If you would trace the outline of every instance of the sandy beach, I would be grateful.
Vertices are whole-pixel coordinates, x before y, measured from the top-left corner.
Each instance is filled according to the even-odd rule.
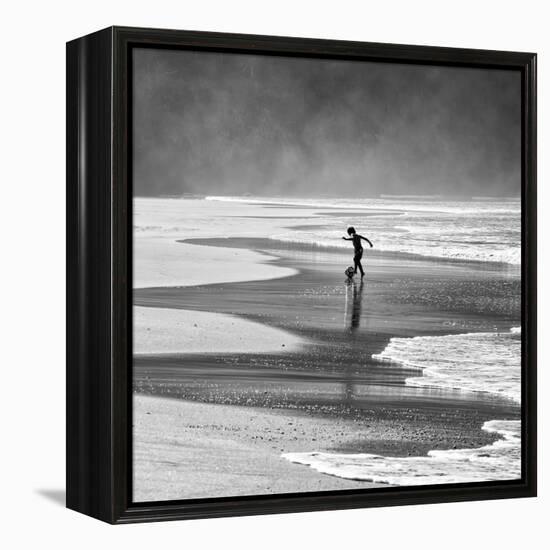
[[[363,283],[345,284],[342,267],[349,263],[349,253],[256,237],[255,232],[274,231],[282,225],[293,226],[293,214],[313,220],[314,209],[250,205],[207,205],[197,200],[198,207],[212,210],[226,224],[222,235],[215,221],[207,228],[218,235],[190,236],[193,232],[174,227],[176,220],[152,223],[158,234],[147,233],[147,239],[171,240],[170,247],[181,265],[164,270],[162,278],[150,273],[155,263],[145,255],[140,267],[143,274],[134,292],[135,320],[139,342],[134,359],[134,496],[137,501],[325,490],[369,486],[368,482],[347,481],[283,459],[281,454],[310,452],[371,453],[397,457],[422,456],[432,450],[477,448],[495,442],[500,436],[480,429],[486,421],[519,419],[519,404],[505,398],[477,392],[407,385],[407,378],[423,375],[418,370],[371,359],[385,349],[391,338],[506,331],[519,323],[519,278],[504,265],[430,258],[376,251],[366,256],[367,276]],[[217,262],[233,262],[230,270]],[[180,276],[193,271],[189,281]],[[196,257],[205,269],[197,270]]]
[[[147,354],[152,355],[203,353],[274,353],[281,352],[290,353],[306,346],[306,341],[290,333],[255,322],[243,319],[236,316],[169,308],[134,307],[134,337],[135,341],[134,352],[136,356]],[[254,333],[254,339],[246,336]]]
[[[134,396],[135,435],[134,444],[134,498],[140,501],[165,500],[183,498],[202,498],[259,494],[268,494],[349,489],[374,485],[322,475],[311,469],[294,465],[281,457],[281,452],[301,450],[305,439],[314,446],[321,446],[326,438],[345,430],[349,438],[357,435],[362,431],[355,427],[351,433],[345,423],[334,418],[298,418],[292,414],[255,408],[214,405],[139,395]]]

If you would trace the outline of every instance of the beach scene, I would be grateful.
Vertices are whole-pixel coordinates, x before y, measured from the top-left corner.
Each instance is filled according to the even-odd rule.
[[[517,200],[444,201],[437,198],[382,198],[361,202],[208,197],[187,199],[136,199],[134,205],[134,490],[137,501],[346,489],[383,485],[420,485],[520,478],[520,408],[521,356],[519,244],[520,206]],[[353,251],[340,237],[349,223],[364,229],[374,243],[363,261],[367,276],[349,280],[344,273]],[[433,233],[429,228],[462,226],[461,234]],[[475,240],[475,258],[468,244]]]
[[[132,421],[133,501],[144,502],[492,482],[521,479],[521,345],[521,79],[512,71],[195,51],[136,48],[133,55],[132,286]]]

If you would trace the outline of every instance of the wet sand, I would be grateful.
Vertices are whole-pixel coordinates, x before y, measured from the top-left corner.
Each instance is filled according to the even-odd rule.
[[[343,271],[350,254],[283,244],[265,239],[188,239],[185,244],[250,249],[279,257],[270,264],[297,270],[295,275],[281,279],[200,285],[190,288],[141,288],[134,292],[134,305],[214,312],[235,315],[289,332],[314,343],[294,354],[257,354],[251,353],[142,356],[134,360],[134,389],[137,393],[176,398],[183,408],[186,400],[225,406],[219,422],[234,422],[233,412],[247,407],[252,415],[282,414],[323,427],[316,438],[300,434],[296,440],[281,436],[270,451],[274,461],[282,452],[307,451],[367,452],[396,456],[422,455],[431,449],[473,448],[496,440],[494,435],[480,430],[484,420],[519,418],[519,406],[504,399],[473,393],[404,386],[404,379],[421,373],[374,361],[370,355],[382,351],[391,337],[448,334],[475,331],[508,330],[519,321],[518,279],[504,266],[404,257],[393,254],[366,254],[367,280],[347,285]],[[255,487],[254,493],[279,491],[273,481],[280,473],[275,471]],[[185,499],[189,491],[200,496],[200,489],[193,484],[180,487]],[[239,438],[249,435],[239,426],[231,433]],[[302,476],[308,468],[291,464]],[[239,480],[248,488],[245,471]],[[316,490],[314,485],[300,490]],[[280,491],[288,492],[286,484]]]
[[[409,336],[434,335],[486,330],[506,330],[520,322],[520,282],[515,269],[494,264],[440,260],[366,250],[363,261],[367,274],[362,282],[355,277],[353,284],[348,284],[343,272],[353,254],[291,243],[286,244],[267,239],[243,238],[189,239],[182,244],[221,248],[250,249],[265,254],[271,266],[295,271],[293,275],[267,281],[249,281],[201,285],[193,287],[137,289],[134,293],[135,306],[166,307],[234,314],[260,321],[305,335],[330,336],[331,340],[344,340],[347,344],[355,337],[364,346],[364,335]]]

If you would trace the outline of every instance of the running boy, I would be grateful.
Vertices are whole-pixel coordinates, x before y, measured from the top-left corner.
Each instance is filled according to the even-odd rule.
[[[364,271],[361,263],[361,259],[363,254],[363,249],[362,245],[361,240],[367,241],[372,249],[373,245],[369,239],[356,233],[355,228],[350,226],[347,230],[349,237],[342,237],[343,240],[352,241],[354,248],[355,252],[354,257],[354,274],[356,274],[358,268],[360,272],[362,278],[364,275]]]

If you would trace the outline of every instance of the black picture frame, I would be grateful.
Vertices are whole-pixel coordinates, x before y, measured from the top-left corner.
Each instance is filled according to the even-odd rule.
[[[537,469],[536,362],[536,54],[495,51],[184,31],[111,27],[67,43],[67,426],[67,507],[112,524],[152,521],[340,509],[536,496]],[[132,216],[131,189],[131,51],[135,46],[345,59],[517,70],[522,76],[521,176],[522,229],[522,477],[517,481],[357,490],[144,503],[131,503],[131,309]]]

